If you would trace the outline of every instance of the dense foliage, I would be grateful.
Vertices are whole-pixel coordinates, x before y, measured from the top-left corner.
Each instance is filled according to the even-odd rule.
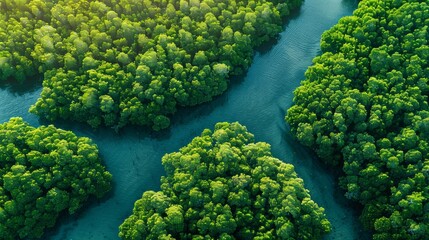
[[[176,111],[176,107],[193,105],[208,101],[226,90],[228,78],[233,75],[242,74],[251,63],[254,48],[282,30],[282,18],[289,15],[290,10],[299,6],[303,0],[247,0],[243,1],[229,0],[157,0],[153,1],[119,0],[33,0],[11,1],[0,2],[0,81],[10,78],[20,81],[44,73],[43,90],[39,99],[30,111],[50,120],[61,118],[86,122],[95,127],[102,125],[118,128],[127,124],[148,125],[157,130],[170,126],[168,116]]]
[[[314,149],[321,158],[330,164],[342,166],[345,174],[340,180],[348,198],[359,201],[364,207],[361,218],[365,226],[372,230],[374,239],[426,239],[429,235],[429,126],[428,86],[429,68],[429,6],[427,1],[367,0],[362,2],[352,16],[342,18],[336,26],[324,33],[321,43],[323,54],[314,60],[314,65],[309,68],[305,74],[306,78],[295,92],[294,105],[288,112],[286,119],[301,143]]]
[[[13,118],[8,122],[0,125],[0,238],[6,240],[14,240],[24,238],[36,238],[41,237],[46,227],[53,227],[59,214],[66,209],[71,215],[82,206],[89,196],[102,197],[110,188],[111,176],[100,163],[97,147],[87,138],[79,138],[71,132],[62,130],[51,126],[35,128],[30,126],[20,118]]]
[[[136,201],[132,215],[120,226],[119,236],[124,239],[289,239],[317,239],[330,230],[330,225],[324,214],[324,210],[311,200],[309,193],[304,187],[302,179],[298,178],[292,165],[286,164],[271,156],[269,144],[261,142],[254,143],[253,135],[238,123],[217,123],[214,132],[205,129],[201,136],[194,138],[190,144],[173,153],[165,155],[162,160],[167,175],[161,178],[161,192],[147,191],[140,200]]]

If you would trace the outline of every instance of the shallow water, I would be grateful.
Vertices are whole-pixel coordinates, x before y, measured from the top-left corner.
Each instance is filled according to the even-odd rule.
[[[217,121],[237,121],[247,126],[248,130],[254,134],[257,141],[264,141],[271,144],[274,156],[294,165],[299,176],[303,179],[313,198],[318,204],[326,209],[326,213],[332,224],[333,230],[325,239],[339,239],[343,240],[362,239],[366,236],[358,222],[357,213],[339,190],[332,172],[317,161],[312,153],[295,142],[290,135],[283,119],[286,109],[291,107],[293,92],[303,78],[303,73],[320,50],[319,43],[320,35],[337,22],[340,17],[351,14],[357,5],[356,0],[306,0],[300,11],[285,25],[285,29],[275,43],[260,49],[255,56],[253,64],[244,78],[233,83],[227,92],[213,101],[196,107],[180,110],[173,118],[171,129],[159,133],[155,133],[135,128],[124,129],[118,134],[109,128],[95,131],[84,125],[69,123],[57,123],[59,127],[72,130],[79,136],[88,136],[98,144],[100,152],[109,171],[113,174],[114,188],[110,195],[100,201],[93,201],[90,205],[74,216],[62,218],[57,225],[45,235],[43,239],[56,240],[80,240],[117,239],[118,227],[132,212],[133,203],[147,190],[159,190],[160,176],[164,174],[160,159],[165,153],[176,151],[202,132],[203,128],[212,128]],[[35,116],[27,113],[29,106],[35,102],[41,91],[40,86],[24,89],[2,86],[0,90],[0,123],[14,116],[20,116],[35,126],[40,124]]]

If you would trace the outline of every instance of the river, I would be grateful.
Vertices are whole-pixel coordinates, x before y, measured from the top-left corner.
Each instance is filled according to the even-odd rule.
[[[277,41],[262,48],[256,53],[252,66],[244,77],[232,83],[228,91],[211,102],[190,108],[182,109],[173,117],[171,127],[167,130],[157,133],[132,127],[126,128],[117,133],[110,129],[93,130],[86,125],[60,122],[55,125],[62,128],[72,130],[78,135],[91,137],[98,146],[107,169],[113,174],[114,187],[111,193],[100,201],[94,201],[74,216],[64,216],[53,229],[48,230],[43,239],[56,240],[87,240],[118,239],[118,226],[131,214],[134,202],[147,190],[159,190],[160,178],[164,173],[161,163],[161,157],[166,153],[176,151],[202,132],[206,128],[213,128],[215,123],[223,121],[238,121],[254,134],[257,141],[264,141],[271,144],[273,156],[294,165],[297,173],[303,179],[312,197],[320,206],[324,207],[328,218],[332,224],[333,231],[324,238],[345,240],[362,239],[368,238],[358,221],[358,213],[343,196],[330,169],[319,163],[313,154],[292,139],[284,122],[285,111],[292,105],[293,91],[303,78],[304,72],[311,63],[314,56],[320,53],[319,43],[321,34],[335,24],[340,17],[351,14],[357,5],[357,0],[305,0],[303,6],[285,26]],[[28,113],[28,109],[37,99],[41,91],[41,85],[20,87],[5,85],[0,87],[0,122],[4,122],[14,116],[20,116],[34,126],[41,125],[37,117]]]

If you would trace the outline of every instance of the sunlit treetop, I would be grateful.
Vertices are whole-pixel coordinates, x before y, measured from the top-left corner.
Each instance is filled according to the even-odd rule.
[[[11,240],[26,238],[40,238],[44,232],[44,228],[53,227],[59,215],[66,211],[71,214],[75,213],[92,195],[100,199],[110,189],[111,175],[101,163],[97,147],[90,139],[83,137],[78,137],[71,132],[55,128],[51,125],[34,128],[20,118],[13,118],[8,122],[0,124],[0,239]]]
[[[429,234],[429,222],[427,211],[429,204],[429,124],[428,87],[429,75],[429,6],[427,1],[363,0],[352,16],[344,17],[331,29],[323,34],[321,42],[322,55],[314,59],[314,65],[307,70],[302,86],[295,90],[294,106],[289,109],[286,119],[289,123],[292,131],[301,143],[314,149],[325,162],[343,167],[345,175],[339,182],[346,191],[346,196],[359,202],[365,206],[361,218],[365,227],[373,231],[373,239],[426,239]]]
[[[324,213],[324,209],[320,207],[310,198],[309,191],[304,188],[303,180],[297,177],[293,166],[271,156],[270,147],[267,143],[259,142],[255,143],[253,135],[243,126],[237,123],[217,123],[213,132],[207,129],[179,151],[165,155],[162,160],[166,173],[161,179],[161,191],[146,191],[140,200],[136,201],[132,215],[120,226],[119,236],[123,239],[291,239],[319,239],[330,230],[330,225]]]
[[[151,126],[155,131],[170,126],[169,116],[176,111],[177,106],[190,106],[211,100],[213,96],[223,93],[231,76],[243,74],[251,64],[254,48],[278,34],[282,29],[283,21],[290,11],[300,6],[303,0],[289,0],[285,1],[267,0],[238,1],[234,0],[170,0],[166,1],[102,0],[98,1],[76,0],[42,1],[38,0],[2,1],[0,8],[0,81],[11,79],[21,82],[34,80],[36,76],[43,75],[43,90],[40,98],[30,111],[48,120],[69,119],[85,122],[94,127],[105,125],[118,129],[128,124]]]

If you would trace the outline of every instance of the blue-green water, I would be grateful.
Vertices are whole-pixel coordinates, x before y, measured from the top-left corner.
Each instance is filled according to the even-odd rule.
[[[280,35],[278,41],[257,53],[253,63],[247,74],[243,79],[233,83],[227,92],[213,101],[193,108],[182,109],[174,116],[171,128],[161,133],[155,133],[137,128],[126,128],[118,134],[111,129],[103,129],[95,131],[84,125],[69,123],[57,123],[59,127],[72,130],[80,136],[89,136],[99,146],[100,152],[109,171],[113,174],[114,188],[111,194],[101,201],[95,202],[74,216],[62,218],[55,228],[51,229],[43,238],[51,240],[80,240],[117,239],[118,227],[131,213],[135,201],[140,198],[142,193],[147,190],[159,190],[160,177],[163,173],[161,158],[165,153],[176,151],[202,132],[203,128],[212,128],[217,121],[238,121],[246,126],[255,136],[257,141],[264,141],[271,144],[274,156],[294,165],[299,176],[304,179],[305,183],[315,201],[326,209],[326,213],[333,226],[333,232],[325,238],[347,240],[364,238],[361,226],[358,222],[356,213],[339,191],[331,171],[317,161],[310,151],[302,147],[291,138],[283,120],[286,109],[292,104],[293,91],[303,78],[303,74],[313,58],[319,53],[319,41],[321,33],[336,23],[340,17],[351,14],[358,4],[353,0],[306,0],[302,8],[290,22],[285,25],[285,30]],[[33,86],[22,89],[3,85],[0,89],[0,122],[8,121],[9,117],[20,116],[35,126],[40,125],[37,117],[27,113],[29,106],[35,102],[41,91],[41,86]]]

